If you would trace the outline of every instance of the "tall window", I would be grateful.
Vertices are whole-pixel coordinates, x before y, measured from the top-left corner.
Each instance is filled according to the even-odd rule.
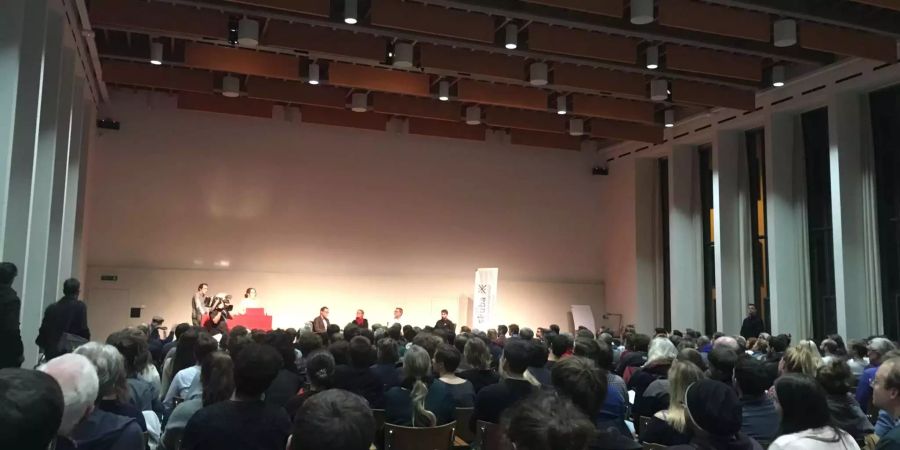
[[[870,99],[875,157],[881,285],[884,331],[887,336],[896,337],[900,334],[900,86],[871,93]]]
[[[833,242],[832,210],[831,205],[829,156],[828,118],[827,109],[823,108],[802,114],[801,119],[806,168],[807,204],[811,307],[814,336],[819,340],[828,334],[837,332],[837,321]]]
[[[703,226],[702,252],[704,265],[704,319],[705,333],[710,334],[717,332],[716,308],[715,263],[715,239],[713,197],[713,182],[712,149],[711,145],[699,146],[699,165],[701,204],[701,210]]]
[[[749,175],[749,186],[752,203],[750,210],[751,216],[752,250],[754,293],[754,302],[768,329],[771,325],[770,317],[768,275],[768,256],[766,218],[766,179],[764,129],[756,129],[745,132],[748,169]]]
[[[661,229],[663,282],[663,316],[664,326],[667,330],[671,330],[671,290],[670,259],[669,216],[669,187],[668,162],[667,158],[660,158],[658,161],[658,177],[659,181]]]

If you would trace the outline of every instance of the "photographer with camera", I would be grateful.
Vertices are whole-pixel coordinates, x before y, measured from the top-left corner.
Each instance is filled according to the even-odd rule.
[[[208,309],[208,317],[203,324],[204,329],[212,336],[223,335],[227,335],[228,331],[227,320],[231,318],[230,312],[235,308],[231,303],[231,294],[219,293],[211,299],[208,299],[205,305]]]

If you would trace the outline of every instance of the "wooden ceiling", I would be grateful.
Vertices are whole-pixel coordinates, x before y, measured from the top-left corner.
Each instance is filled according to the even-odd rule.
[[[663,112],[674,108],[679,119],[716,107],[754,110],[756,91],[770,87],[770,68],[783,64],[789,77],[813,71],[844,57],[857,57],[896,63],[900,27],[900,8],[895,0],[817,0],[827,7],[802,9],[801,0],[655,0],[654,22],[643,26],[630,23],[631,0],[359,0],[358,23],[351,25],[344,22],[345,0],[89,0],[89,11],[106,84],[178,93],[178,107],[270,118],[274,106],[298,107],[304,122],[384,130],[390,117],[408,118],[409,133],[483,141],[486,127],[508,130],[514,143],[578,150],[584,139],[597,140],[601,147],[628,140],[656,143],[663,141]],[[798,44],[781,49],[772,45],[772,23],[781,18],[797,19]],[[234,44],[234,28],[243,17],[259,23],[259,44],[251,49]],[[394,68],[391,53],[397,42],[414,44],[413,67]],[[528,69],[536,61],[548,65],[548,84],[532,85]],[[222,97],[222,79],[227,75],[240,77],[241,97]],[[650,81],[667,79],[670,97],[663,101],[650,101]],[[368,94],[368,112],[351,112],[348,106],[352,93]],[[149,65],[151,41],[164,44],[163,65]],[[481,125],[465,125],[464,115],[466,107],[481,106]],[[660,49],[660,66],[657,70],[646,69],[646,51],[654,46]],[[584,136],[570,136],[568,121],[574,117],[585,121]],[[505,48],[507,25],[517,25],[517,49]],[[308,84],[309,64],[320,66],[320,85]],[[450,82],[450,101],[436,98],[440,81]],[[566,115],[557,114],[558,105],[565,105]]]

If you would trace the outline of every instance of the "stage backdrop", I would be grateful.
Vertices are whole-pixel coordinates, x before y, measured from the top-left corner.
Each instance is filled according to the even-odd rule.
[[[257,287],[262,304],[275,316],[275,326],[298,326],[314,317],[322,304],[331,307],[335,324],[348,322],[358,307],[366,310],[370,323],[386,321],[396,304],[406,308],[408,321],[434,324],[441,308],[448,308],[454,321],[468,312],[459,297],[472,298],[472,274],[477,267],[499,267],[501,275],[496,320],[538,326],[554,322],[564,325],[571,304],[591,304],[598,320],[603,311],[604,252],[600,245],[609,220],[599,200],[604,178],[589,174],[598,157],[591,153],[434,138],[178,110],[169,96],[113,90],[113,106],[106,114],[122,123],[119,131],[103,130],[90,154],[86,205],[87,289],[89,320],[98,337],[130,322],[128,308],[146,306],[142,320],[161,313],[170,325],[190,318],[188,300],[199,282],[209,282],[212,292],[227,291],[239,299],[246,287]],[[116,281],[101,281],[101,275],[114,275]]]

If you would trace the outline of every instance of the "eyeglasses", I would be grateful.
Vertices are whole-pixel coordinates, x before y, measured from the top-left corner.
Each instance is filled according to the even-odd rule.
[[[874,388],[877,386],[882,384],[882,382],[876,378],[872,378],[869,383],[870,387]]]

